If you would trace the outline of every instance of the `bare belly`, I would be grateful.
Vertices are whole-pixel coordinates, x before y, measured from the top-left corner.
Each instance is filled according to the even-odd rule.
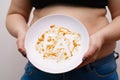
[[[88,32],[90,36],[96,32],[103,28],[108,24],[109,24],[109,23],[106,17],[105,18],[106,13],[106,9],[90,8],[70,6],[55,5],[55,6],[44,7],[46,8],[34,10],[33,14],[34,16],[31,23],[32,24],[37,20],[47,15],[54,14],[62,14],[71,16],[77,19],[82,22],[88,31]],[[104,45],[102,48],[101,52],[100,50],[100,54],[98,58],[98,59],[106,56],[114,50],[116,45],[114,41],[113,43],[105,44]]]

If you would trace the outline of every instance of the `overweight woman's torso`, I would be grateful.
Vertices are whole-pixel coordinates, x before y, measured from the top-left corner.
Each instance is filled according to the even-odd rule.
[[[106,17],[105,18],[106,13],[106,9],[104,8],[96,8],[80,7],[73,6],[63,5],[52,5],[54,6],[50,6],[40,9],[38,9],[34,10],[33,15],[34,15],[33,19],[31,23],[32,24],[37,20],[42,17],[47,16],[45,15],[56,14],[62,14],[71,16],[77,19],[82,22],[87,29],[89,34],[90,35],[91,35],[103,28],[108,24],[109,24],[109,23]],[[104,44],[104,47],[103,45],[102,50],[100,52],[99,58],[100,56],[103,57],[107,56],[107,53],[111,53],[114,50],[115,46],[115,42],[107,44]]]

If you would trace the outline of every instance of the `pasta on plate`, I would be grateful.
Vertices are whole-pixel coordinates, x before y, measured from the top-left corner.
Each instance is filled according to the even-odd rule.
[[[45,31],[45,32],[41,34],[36,43],[36,50],[42,55],[43,59],[47,59],[54,60],[57,62],[59,62],[64,60],[68,60],[73,56],[75,56],[73,55],[77,53],[75,52],[78,52],[80,47],[81,37],[80,33],[76,33],[68,29],[68,28],[56,26],[57,25],[50,25],[50,29]]]

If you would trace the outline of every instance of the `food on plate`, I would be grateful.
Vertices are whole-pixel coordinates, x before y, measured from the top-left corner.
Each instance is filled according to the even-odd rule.
[[[42,55],[43,59],[49,59],[54,60],[58,62],[62,61],[63,60],[67,60],[71,58],[75,54],[79,51],[81,39],[81,37],[80,33],[77,33],[70,30],[68,28],[56,26],[57,25],[51,25],[49,30],[47,30],[43,33],[41,34],[36,43],[36,50]]]

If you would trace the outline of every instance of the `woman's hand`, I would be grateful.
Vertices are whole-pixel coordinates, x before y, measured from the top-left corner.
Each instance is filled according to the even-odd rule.
[[[94,62],[97,58],[101,49],[103,45],[104,40],[103,37],[102,37],[95,33],[96,34],[91,35],[90,38],[90,43],[88,51],[86,52],[83,58],[83,63],[78,67],[82,67],[90,63]]]
[[[25,58],[26,56],[26,50],[24,46],[24,42],[26,33],[25,33],[18,35],[17,42],[16,41],[18,50]]]

